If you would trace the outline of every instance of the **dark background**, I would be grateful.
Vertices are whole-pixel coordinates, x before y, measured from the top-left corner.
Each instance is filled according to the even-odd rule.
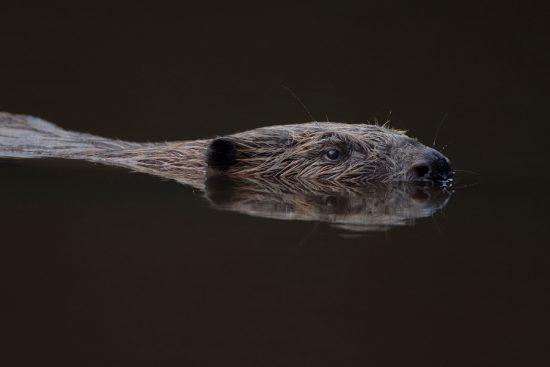
[[[275,123],[303,122],[310,118],[282,85],[290,87],[306,104],[316,119],[355,122],[386,118],[391,110],[393,122],[430,144],[442,119],[446,116],[441,132],[440,146],[453,141],[447,150],[457,168],[476,170],[488,177],[549,177],[540,164],[549,127],[545,116],[549,82],[548,63],[548,9],[522,4],[431,5],[386,2],[368,3],[357,6],[315,3],[297,3],[287,7],[210,2],[203,6],[181,4],[176,7],[131,4],[126,6],[76,5],[4,6],[0,31],[2,46],[0,102],[3,110],[38,115],[68,128],[123,138],[148,141],[206,137]]]
[[[296,3],[292,5],[182,2],[176,6],[151,5],[2,4],[0,20],[0,110],[36,115],[72,130],[136,141],[196,139],[277,123],[305,122],[311,118],[283,86],[293,89],[316,119],[347,122],[384,121],[390,113],[393,124],[430,145],[441,123],[438,141],[458,169],[474,170],[479,176],[462,174],[457,181],[480,184],[456,193],[442,215],[417,222],[415,226],[350,238],[325,224],[312,230],[312,223],[277,221],[212,210],[188,187],[107,167],[56,161],[0,161],[0,222],[2,254],[0,262],[2,358],[10,365],[182,365],[408,365],[461,366],[541,363],[547,348],[549,261],[547,233],[549,39],[549,8],[528,3],[423,4],[403,2],[327,3]]]

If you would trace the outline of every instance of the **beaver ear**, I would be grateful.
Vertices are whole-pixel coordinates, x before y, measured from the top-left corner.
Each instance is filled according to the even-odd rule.
[[[230,167],[236,163],[236,149],[235,145],[232,141],[227,138],[218,138],[212,141],[207,150],[206,155],[206,162],[209,167],[222,171],[227,171]]]

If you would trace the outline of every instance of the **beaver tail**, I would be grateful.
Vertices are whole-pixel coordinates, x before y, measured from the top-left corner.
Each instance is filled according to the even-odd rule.
[[[130,149],[141,145],[139,144],[104,138],[88,134],[68,131],[44,120],[32,116],[9,114],[11,113],[0,112],[0,158],[44,158],[49,157],[71,159],[88,159],[99,152],[118,151],[122,149]]]

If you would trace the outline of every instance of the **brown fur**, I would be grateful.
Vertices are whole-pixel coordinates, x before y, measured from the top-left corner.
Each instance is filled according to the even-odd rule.
[[[203,189],[206,177],[222,175],[238,179],[274,179],[290,182],[315,182],[359,185],[371,182],[387,182],[410,181],[415,179],[413,168],[434,150],[405,135],[403,131],[394,130],[387,127],[374,125],[321,122],[265,127],[213,139],[159,143],[136,143],[104,138],[92,135],[67,131],[43,120],[28,116],[0,113],[0,157],[21,158],[51,157],[82,160],[125,167],[133,170],[169,178]],[[338,159],[330,159],[326,153],[331,150],[338,150]]]

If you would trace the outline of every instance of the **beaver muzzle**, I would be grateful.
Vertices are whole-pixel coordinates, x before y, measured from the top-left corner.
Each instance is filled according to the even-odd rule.
[[[451,182],[454,175],[450,160],[442,154],[436,150],[431,148],[427,148],[427,151],[424,155],[424,160],[412,166],[411,173],[415,181],[422,182]]]

